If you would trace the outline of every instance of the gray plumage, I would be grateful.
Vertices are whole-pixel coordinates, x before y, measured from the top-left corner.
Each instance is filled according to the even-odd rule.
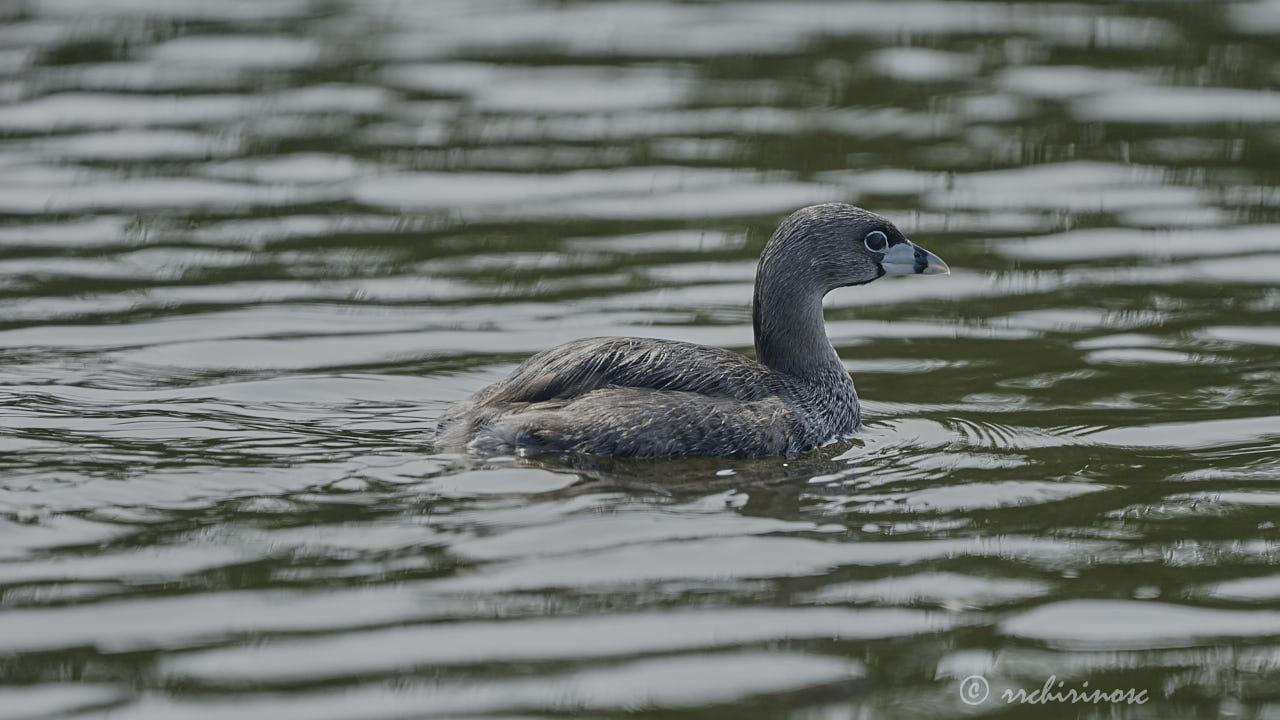
[[[571,452],[620,457],[649,458],[683,456],[752,457],[801,453],[853,433],[860,427],[860,409],[853,383],[825,334],[821,303],[823,296],[837,287],[864,284],[885,275],[948,272],[937,257],[911,244],[888,220],[850,205],[832,203],[801,209],[786,219],[767,243],[757,268],[752,309],[757,361],[721,348],[676,341],[633,338],[592,338],[573,341],[538,353],[521,364],[513,374],[448,409],[437,423],[437,444],[441,449],[463,448],[484,456],[514,452],[523,455]]]

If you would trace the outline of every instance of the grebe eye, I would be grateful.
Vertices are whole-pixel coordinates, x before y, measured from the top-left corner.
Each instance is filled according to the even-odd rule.
[[[887,248],[888,242],[887,236],[884,232],[876,230],[869,233],[864,237],[864,246],[869,250],[877,253],[882,252]]]

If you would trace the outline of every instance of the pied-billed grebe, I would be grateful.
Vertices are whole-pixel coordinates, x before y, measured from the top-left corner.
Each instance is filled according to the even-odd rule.
[[[787,217],[766,245],[757,267],[753,305],[756,361],[722,348],[669,340],[613,337],[580,339],[540,352],[522,363],[511,375],[448,409],[436,425],[439,448],[464,448],[483,455],[510,453],[525,455],[569,452],[618,457],[651,458],[684,456],[759,457],[807,451],[856,432],[860,425],[860,408],[854,385],[825,333],[821,299],[834,288],[868,283],[886,275],[949,274],[948,266],[935,255],[911,243],[889,220],[851,205],[834,203],[806,207]]]

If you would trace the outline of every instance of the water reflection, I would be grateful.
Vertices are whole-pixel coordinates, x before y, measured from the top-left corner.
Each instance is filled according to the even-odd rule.
[[[1045,708],[964,705],[958,681],[982,673],[997,693],[1058,679],[1151,690],[1151,704],[1119,711],[1143,718],[1275,715],[1278,563],[1277,272],[1280,265],[1276,3],[1107,5],[943,2],[250,2],[30,0],[0,10],[0,686],[0,717],[481,717],[549,714],[843,717],[1041,716]],[[692,340],[751,352],[748,304],[756,254],[781,214],[821,200],[857,201],[886,215],[953,265],[949,283],[881,282],[828,297],[829,331],[865,399],[868,429],[855,440],[802,458],[733,462],[470,459],[436,454],[428,443],[438,412],[541,348],[585,335],[634,335]],[[1110,718],[1110,706],[1058,711]]]

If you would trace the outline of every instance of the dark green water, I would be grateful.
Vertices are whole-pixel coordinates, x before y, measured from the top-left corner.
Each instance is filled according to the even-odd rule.
[[[1280,718],[1280,92],[1280,3],[646,2],[19,0],[0,8],[0,718],[796,718],[1059,717]],[[780,218],[798,207],[839,198],[886,214],[953,267],[951,277],[887,279],[828,298],[829,332],[866,400],[867,431],[853,443],[789,461],[551,464],[438,456],[429,442],[438,413],[543,347],[581,336],[645,334],[751,350],[749,303],[755,256]],[[1145,691],[1146,704],[1005,703],[1002,691],[1040,689],[1051,676],[1065,688]],[[986,701],[960,691],[973,674],[991,689]]]

